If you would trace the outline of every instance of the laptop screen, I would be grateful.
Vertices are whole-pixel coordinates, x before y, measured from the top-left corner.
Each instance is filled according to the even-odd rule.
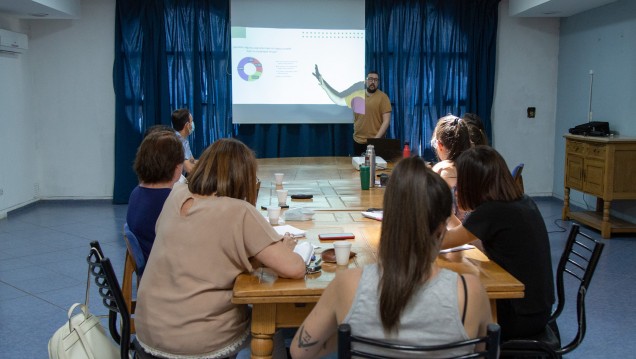
[[[388,161],[392,162],[402,157],[401,140],[397,139],[377,138],[367,138],[367,144],[374,145],[374,148],[376,156],[379,156]]]

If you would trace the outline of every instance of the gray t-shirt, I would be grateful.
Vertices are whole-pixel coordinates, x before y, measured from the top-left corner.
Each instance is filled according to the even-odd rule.
[[[353,335],[410,345],[436,345],[469,339],[462,322],[458,307],[457,290],[457,274],[449,270],[443,269],[433,278],[416,290],[404,310],[399,322],[397,334],[393,333],[389,336],[384,333],[379,314],[379,294],[378,290],[379,272],[377,263],[364,267],[363,271],[352,306],[343,322],[351,325]],[[430,358],[472,353],[473,348],[469,347],[450,351],[431,353]],[[421,354],[416,355],[405,353],[403,357],[421,357]]]

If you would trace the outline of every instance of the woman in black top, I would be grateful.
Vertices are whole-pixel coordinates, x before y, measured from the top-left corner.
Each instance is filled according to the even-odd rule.
[[[503,158],[496,150],[487,146],[477,146],[462,153],[455,162],[458,177],[456,194],[459,206],[464,210],[472,212],[461,225],[449,229],[443,241],[442,248],[450,248],[480,239],[486,255],[525,285],[525,296],[521,299],[497,300],[497,317],[502,329],[502,336],[504,340],[529,337],[543,331],[550,315],[555,298],[550,246],[547,232],[542,216],[533,200],[524,194],[515,183]]]

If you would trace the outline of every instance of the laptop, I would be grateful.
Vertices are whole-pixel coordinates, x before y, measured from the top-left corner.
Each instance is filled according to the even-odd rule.
[[[367,138],[367,144],[374,145],[374,148],[376,156],[379,156],[389,162],[393,162],[397,160],[402,157],[401,139],[373,138]]]

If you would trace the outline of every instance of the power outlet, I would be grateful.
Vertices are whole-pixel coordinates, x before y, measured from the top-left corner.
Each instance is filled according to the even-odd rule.
[[[528,107],[527,110],[527,117],[530,118],[535,118],[536,112],[536,107]]]

